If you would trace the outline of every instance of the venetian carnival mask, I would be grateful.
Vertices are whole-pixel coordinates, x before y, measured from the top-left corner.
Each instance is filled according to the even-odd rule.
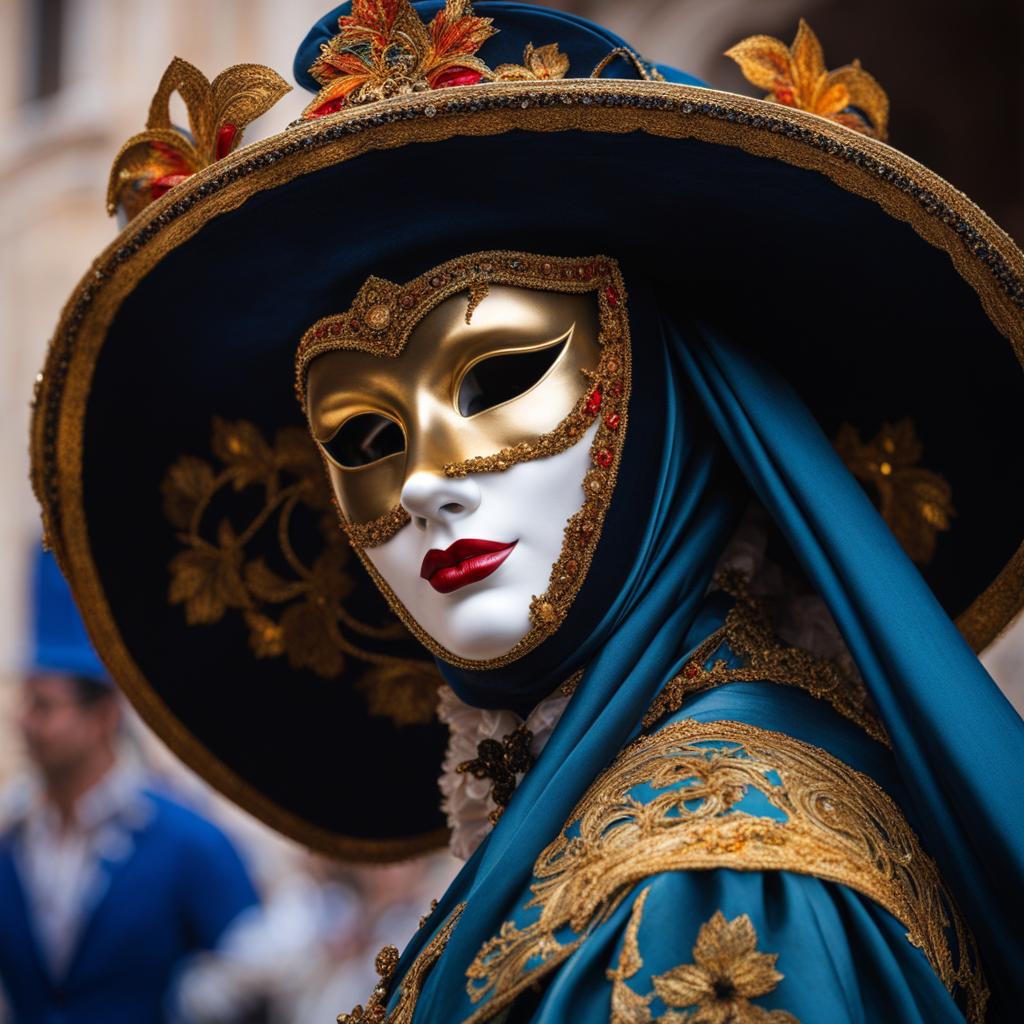
[[[615,482],[626,429],[630,360],[624,288],[616,265],[606,258],[577,260],[495,252],[454,260],[401,287],[374,277],[366,282],[349,312],[320,321],[307,332],[299,349],[297,382],[313,434],[323,453],[345,531],[390,605],[428,649],[450,663],[471,668],[495,667],[521,657],[559,627],[586,575]]]

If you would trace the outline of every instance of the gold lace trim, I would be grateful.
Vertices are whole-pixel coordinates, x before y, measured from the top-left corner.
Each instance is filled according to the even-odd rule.
[[[395,946],[385,946],[377,956],[375,966],[380,979],[365,1007],[357,1004],[350,1013],[339,1013],[336,1024],[412,1024],[415,1008],[425,979],[444,951],[452,933],[467,904],[461,903],[453,910],[443,925],[416,958],[403,979],[397,1004],[389,1016],[386,1009],[390,983],[399,962],[399,955]],[[425,917],[420,923],[421,928],[425,922]],[[436,905],[435,900],[430,913]]]
[[[692,952],[694,963],[680,965],[652,978],[654,992],[642,997],[625,983],[637,974],[643,965],[638,936],[645,905],[650,891],[649,886],[636,897],[626,929],[617,967],[605,972],[612,984],[610,1024],[701,1024],[706,1021],[727,1024],[800,1024],[796,1017],[783,1010],[767,1011],[749,1001],[774,991],[784,976],[774,968],[779,955],[757,952],[758,936],[749,917],[745,913],[728,922],[719,910],[700,929]],[[656,1019],[652,1017],[649,1004],[656,996],[671,1009]],[[694,1013],[682,1012],[688,1007],[694,1007]]]
[[[539,911],[538,919],[521,928],[509,920],[484,944],[467,970],[467,990],[473,1002],[488,1001],[469,1020],[487,1020],[570,955],[618,906],[640,880],[662,872],[719,868],[796,872],[847,886],[878,903],[905,926],[909,942],[922,950],[947,988],[962,998],[970,1024],[981,1023],[988,992],[978,964],[976,947],[939,874],[896,805],[872,779],[848,767],[825,751],[781,734],[741,723],[682,720],[630,745],[586,793],[557,839],[542,852],[535,865],[531,896],[522,909]],[[749,793],[763,796],[780,817],[749,814],[740,804]],[[656,794],[645,803],[631,793],[637,786],[650,786]],[[947,938],[947,927],[955,938],[956,961]]]
[[[689,697],[725,683],[745,681],[761,681],[796,687],[819,699],[826,700],[840,714],[860,727],[878,742],[891,746],[884,727],[870,706],[867,692],[862,683],[846,673],[833,661],[815,656],[800,648],[785,646],[774,633],[767,603],[751,596],[742,575],[730,571],[717,577],[716,585],[737,599],[722,627],[700,644],[680,673],[673,677],[657,695],[642,720],[646,729],[668,714],[677,711]],[[708,664],[724,644],[745,662],[741,667],[730,667],[724,657]]]

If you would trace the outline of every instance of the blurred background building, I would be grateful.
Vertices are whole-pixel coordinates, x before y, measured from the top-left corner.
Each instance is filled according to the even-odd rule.
[[[327,9],[329,0],[0,0],[0,362],[0,605],[0,785],[17,768],[20,754],[9,723],[28,629],[28,573],[40,525],[28,482],[27,431],[31,390],[61,305],[91,260],[105,247],[116,231],[103,206],[110,163],[124,139],[142,129],[152,93],[172,56],[181,55],[211,77],[235,62],[263,62],[289,77],[294,49],[309,27]],[[550,5],[596,19],[622,34],[646,57],[683,67],[719,88],[750,93],[736,66],[721,51],[745,35],[762,32],[791,41],[800,15],[807,18],[822,40],[830,67],[858,58],[888,91],[892,104],[892,141],[968,193],[1020,242],[1024,240],[1024,5],[1018,0],[682,0],[542,0]],[[337,874],[331,866],[303,860],[302,853],[239,813],[226,811],[229,827],[255,859],[287,865],[288,899],[334,908],[337,922],[345,918],[346,899],[378,899],[390,875]],[[987,664],[1020,710],[1024,711],[1024,623],[1018,623],[986,655]],[[246,142],[271,134],[298,115],[307,98],[296,90],[246,131]],[[191,788],[197,801],[215,801],[138,726],[137,740],[149,758]],[[355,945],[383,942],[380,927],[373,934],[340,928],[333,948],[343,960]],[[416,897],[436,883],[440,892],[451,866],[440,861],[420,873]],[[263,970],[251,949],[234,972],[239,992],[246,987],[246,970]],[[411,909],[396,911],[395,937],[408,926]],[[295,952],[313,937],[298,930],[292,937]]]

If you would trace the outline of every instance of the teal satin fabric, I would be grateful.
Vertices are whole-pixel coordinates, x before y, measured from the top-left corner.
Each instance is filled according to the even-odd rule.
[[[904,806],[926,849],[935,858],[974,931],[993,993],[990,1020],[1008,1019],[1020,999],[1019,965],[1024,961],[1024,806],[1014,791],[1024,757],[1024,724],[977,659],[799,399],[776,374],[740,346],[705,327],[686,337],[676,328],[671,337],[711,419],[759,500],[765,505],[836,620],[891,738],[898,772],[909,798]]]
[[[638,940],[644,967],[627,984],[641,996],[652,992],[651,976],[694,961],[692,949],[700,927],[719,910],[730,921],[746,913],[757,932],[759,952],[779,954],[775,969],[785,977],[773,991],[751,1000],[756,1007],[787,1011],[803,1024],[962,1024],[964,1018],[924,956],[907,941],[903,927],[884,910],[850,890],[809,877],[785,872],[742,872],[720,869],[711,871],[663,873],[644,882],[560,969],[529,1017],[513,1015],[510,1022],[528,1019],[533,1024],[563,1024],[567,1021],[608,1022],[610,985],[605,972],[618,963],[624,931],[636,896],[649,888]],[[651,1004],[652,1016],[668,1009],[657,999]]]
[[[828,747],[848,764],[875,775],[902,806],[956,897],[978,940],[993,997],[989,1020],[1009,1020],[1022,950],[1018,920],[1024,881],[1024,814],[1011,789],[1024,756],[1024,727],[958,633],[801,402],[784,382],[739,346],[663,313],[670,307],[627,276],[637,364],[632,401],[656,410],[656,426],[644,432],[645,458],[658,460],[651,493],[616,492],[613,514],[628,506],[635,530],[627,539],[636,555],[626,578],[607,595],[604,614],[570,639],[588,654],[586,673],[553,736],[488,839],[464,867],[428,923],[402,956],[398,978],[457,904],[468,903],[442,957],[426,979],[416,1010],[416,1021],[461,1021],[475,1009],[466,993],[466,967],[525,897],[538,853],[556,836],[586,788],[634,734],[655,692],[679,669],[687,654],[721,622],[721,604],[704,598],[710,572],[735,523],[737,494],[720,492],[715,471],[723,444],[835,616],[894,744],[894,758],[828,710],[828,729],[818,728],[821,701],[761,684],[717,690],[689,712],[741,719]],[[750,913],[766,930],[765,948],[782,955],[807,992],[785,985],[786,1008],[807,1023],[852,1020],[960,1021],[959,1012],[925,960],[886,911],[841,887],[806,878],[720,871],[658,878],[659,891],[674,893],[660,939],[668,959],[686,963],[703,911],[721,895],[727,915]],[[601,978],[629,913],[623,907],[550,982],[538,1019],[608,1020],[609,983]],[[487,675],[468,681],[446,671],[470,702]],[[572,1015],[564,1014],[566,991],[577,1001]],[[589,997],[572,977],[593,980]],[[889,1006],[900,1006],[907,1016],[891,1017]],[[593,1015],[578,1009],[593,1000]]]

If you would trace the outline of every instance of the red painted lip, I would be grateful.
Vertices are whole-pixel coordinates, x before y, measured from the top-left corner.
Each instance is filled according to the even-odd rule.
[[[421,577],[427,580],[436,591],[446,594],[486,578],[500,566],[516,545],[517,541],[506,543],[470,538],[457,540],[445,550],[432,549],[425,555],[421,568]]]

